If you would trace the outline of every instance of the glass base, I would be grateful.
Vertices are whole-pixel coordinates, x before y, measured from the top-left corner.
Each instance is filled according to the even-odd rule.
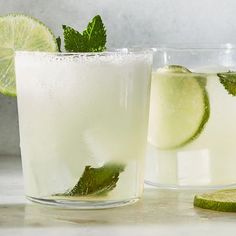
[[[172,185],[156,183],[148,180],[145,180],[145,184],[161,189],[165,189],[182,190],[214,190],[226,188],[231,188],[236,187],[236,182],[235,184],[217,185]]]
[[[44,205],[58,207],[63,208],[80,209],[84,210],[101,209],[112,208],[124,206],[136,203],[140,198],[134,198],[125,200],[117,201],[79,201],[72,200],[44,199],[27,196],[26,197],[27,199],[35,203],[44,204]]]

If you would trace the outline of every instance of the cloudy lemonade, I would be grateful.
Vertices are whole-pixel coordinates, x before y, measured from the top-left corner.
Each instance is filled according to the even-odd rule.
[[[20,143],[25,181],[26,195],[31,198],[39,200],[48,200],[73,202],[77,200],[90,201],[121,201],[139,198],[143,188],[143,166],[146,144],[151,66],[151,53],[133,53],[125,52],[93,54],[56,54],[17,52],[16,57],[16,70],[18,105],[20,132]]]

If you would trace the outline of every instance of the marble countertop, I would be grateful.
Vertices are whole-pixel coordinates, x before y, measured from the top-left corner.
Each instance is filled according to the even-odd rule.
[[[105,210],[90,210],[86,211],[62,209],[33,204],[24,199],[22,173],[21,166],[19,157],[0,157],[0,235],[8,236],[9,235],[25,236],[32,235],[36,236],[44,234],[48,236],[72,235],[99,235],[111,235],[113,236],[134,234],[135,236],[152,235],[170,236],[179,235],[201,235],[214,236],[226,234],[236,235],[236,213],[223,213],[194,208],[192,203],[194,192],[190,191],[183,191],[165,190],[146,188],[143,199],[136,204],[124,207]]]

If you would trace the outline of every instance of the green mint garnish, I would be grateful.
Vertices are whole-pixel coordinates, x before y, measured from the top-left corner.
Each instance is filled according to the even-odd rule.
[[[219,76],[220,82],[228,92],[231,95],[236,96],[236,72],[230,71],[226,72],[220,73],[217,74],[218,78]]]
[[[58,48],[58,51],[61,52],[61,38],[59,37],[57,37],[56,40]]]
[[[86,29],[81,33],[77,31],[71,27],[64,25],[63,24],[64,36],[65,50],[68,52],[101,52],[105,50],[107,48],[105,47],[106,41],[106,30],[101,18],[99,15],[96,15],[88,25]]]
[[[106,164],[99,168],[94,168],[90,166],[86,166],[82,176],[81,177],[76,185],[70,190],[63,194],[56,194],[56,196],[79,196],[100,195],[106,195],[107,193],[115,188],[117,183],[119,179],[119,174],[124,171],[124,165],[118,164],[106,163]]]

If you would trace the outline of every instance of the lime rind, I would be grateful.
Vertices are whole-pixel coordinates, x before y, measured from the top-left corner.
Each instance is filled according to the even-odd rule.
[[[58,50],[56,39],[51,30],[43,23],[37,19],[33,17],[22,14],[14,13],[16,14],[10,14],[0,17],[0,46],[1,44],[0,53],[0,92],[5,95],[12,96],[16,96],[15,74],[14,65],[14,55],[15,51],[40,51],[57,52]]]
[[[222,190],[211,193],[208,193],[200,195],[196,195],[194,198],[194,203],[193,203],[195,207],[212,210],[226,212],[236,212],[236,189],[229,189],[225,190]]]
[[[181,73],[191,73],[191,71],[185,67],[178,65],[169,65],[158,69],[157,72],[164,73],[174,73],[176,74]]]

